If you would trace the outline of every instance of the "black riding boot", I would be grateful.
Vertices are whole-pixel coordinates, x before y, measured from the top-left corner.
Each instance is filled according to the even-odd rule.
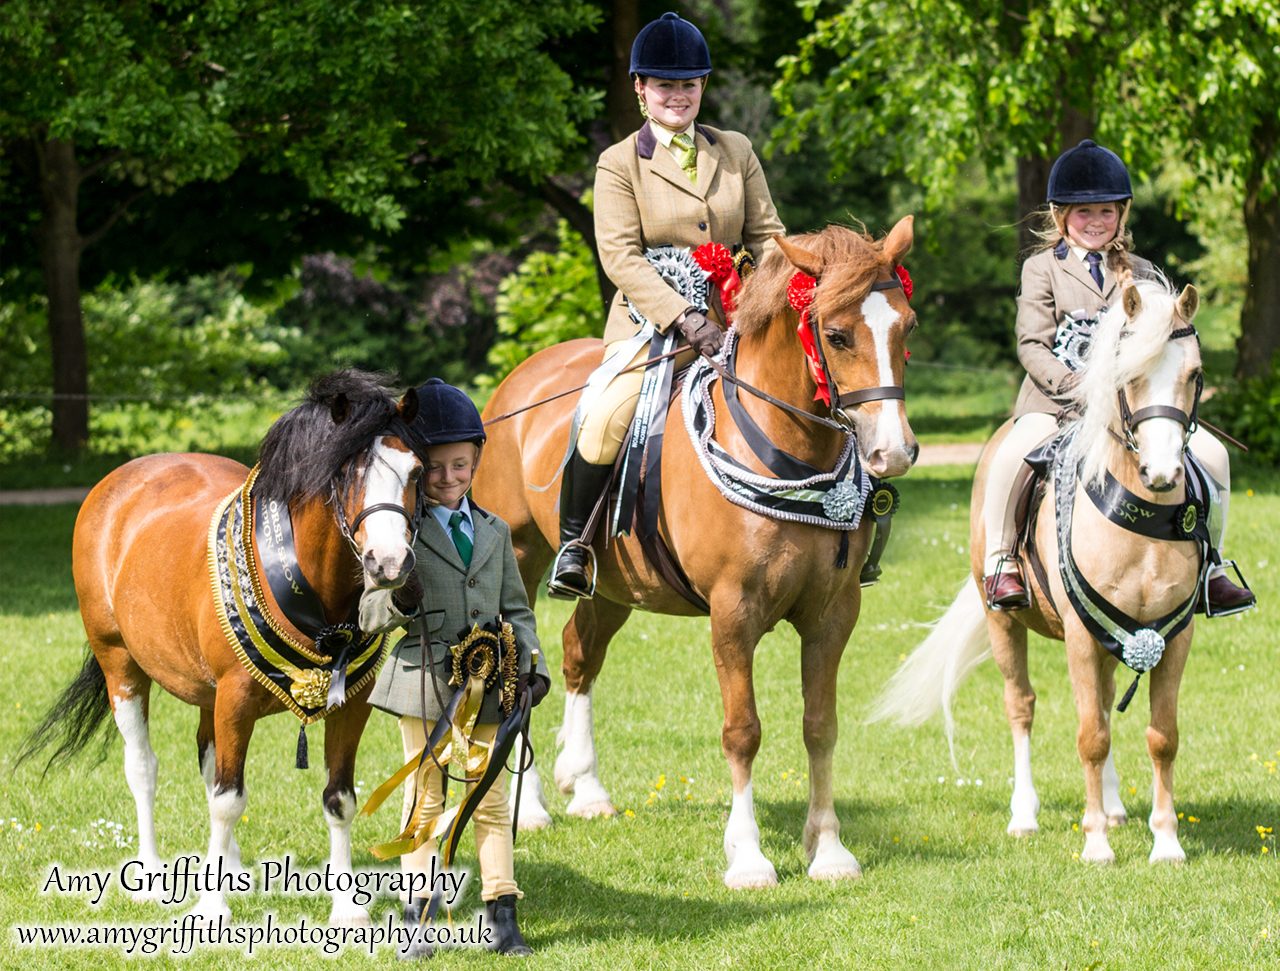
[[[397,957],[403,960],[424,959],[432,956],[435,949],[433,944],[426,943],[420,936],[428,925],[422,922],[422,916],[431,901],[429,897],[411,897],[404,909],[404,926],[416,935],[406,950],[397,949]]]
[[[588,596],[591,588],[588,572],[589,553],[586,547],[573,542],[580,539],[591,514],[612,473],[612,464],[595,465],[587,462],[576,448],[564,469],[560,497],[560,551],[554,567],[555,572],[548,586],[550,596],[559,599],[574,599]]]
[[[506,894],[486,903],[486,922],[493,934],[493,941],[489,948],[498,953],[521,957],[531,956],[533,953],[524,940],[517,924],[516,915],[516,894]]]

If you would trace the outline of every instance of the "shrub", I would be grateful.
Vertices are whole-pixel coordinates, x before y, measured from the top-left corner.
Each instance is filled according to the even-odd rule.
[[[600,336],[603,332],[604,316],[594,260],[585,240],[562,219],[558,225],[559,249],[554,252],[534,252],[500,283],[497,301],[499,334],[508,336],[494,344],[487,355],[492,371],[478,377],[476,382],[479,387],[494,387],[520,363],[537,351],[574,338]]]
[[[1249,447],[1249,457],[1254,463],[1280,467],[1280,425],[1275,418],[1280,412],[1280,351],[1273,356],[1271,369],[1268,374],[1228,384],[1202,404],[1201,411],[1205,419],[1242,442]]]

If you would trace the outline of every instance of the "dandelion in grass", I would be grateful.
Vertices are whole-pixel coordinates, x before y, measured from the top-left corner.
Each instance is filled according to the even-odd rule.
[[[1190,816],[1187,818],[1189,823],[1197,823],[1201,820],[1198,817]]]
[[[633,810],[629,809],[626,809],[623,814],[625,816],[628,818],[634,818],[635,814]]]

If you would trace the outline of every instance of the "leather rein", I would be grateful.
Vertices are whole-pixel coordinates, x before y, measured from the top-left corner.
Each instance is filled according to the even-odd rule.
[[[844,434],[849,434],[851,429],[842,411],[843,407],[877,400],[891,399],[906,400],[903,386],[885,386],[832,395],[831,418],[816,415],[753,386],[707,355],[702,355],[707,364],[722,378],[754,396],[803,419]],[[582,391],[587,385],[583,384],[513,410],[485,421],[484,426],[495,424],[562,397]],[[836,391],[836,385],[827,365],[818,334],[818,322],[816,313],[809,318],[821,367],[829,388]],[[618,374],[642,369],[688,350],[687,344],[675,350],[624,368]],[[896,277],[892,280],[873,283],[870,290],[905,289],[900,279]]]

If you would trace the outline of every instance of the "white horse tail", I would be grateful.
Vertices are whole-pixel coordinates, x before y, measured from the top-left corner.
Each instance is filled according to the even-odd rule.
[[[874,704],[869,722],[892,719],[902,726],[919,726],[941,708],[953,764],[955,760],[952,701],[960,686],[971,671],[991,654],[984,601],[975,580],[971,576],[966,578],[953,602],[941,618],[933,624],[929,634],[904,661]]]

